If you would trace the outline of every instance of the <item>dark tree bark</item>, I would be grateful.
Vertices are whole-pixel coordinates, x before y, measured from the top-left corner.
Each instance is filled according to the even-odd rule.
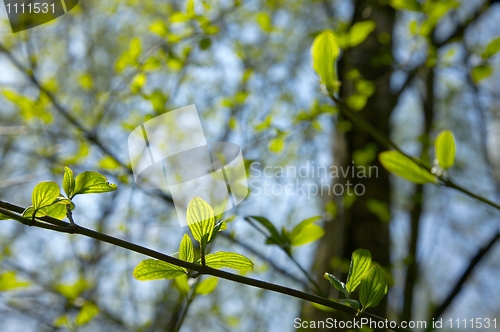
[[[365,191],[363,195],[358,196],[352,205],[344,207],[343,197],[330,196],[326,200],[332,200],[337,204],[338,210],[337,216],[325,224],[326,233],[320,242],[317,250],[314,265],[317,277],[325,291],[329,289],[332,295],[337,296],[328,282],[322,278],[325,271],[341,276],[339,272],[332,269],[331,260],[336,257],[349,261],[353,251],[360,248],[367,249],[372,253],[372,259],[390,271],[390,241],[388,225],[367,209],[367,202],[371,199],[390,205],[390,187],[388,174],[381,166],[376,157],[369,165],[377,167],[378,173],[365,178],[359,177],[338,178],[333,181],[346,185],[347,180],[353,185],[361,184]],[[395,19],[395,11],[387,5],[380,5],[379,1],[361,0],[356,3],[352,23],[367,20],[375,20],[376,29],[363,43],[344,52],[338,63],[339,78],[342,83],[340,97],[345,98],[355,92],[355,85],[346,79],[347,73],[354,68],[360,71],[361,77],[375,83],[376,89],[360,114],[385,135],[390,135],[389,118],[397,98],[391,94],[389,83],[392,59],[392,42],[387,40],[383,44],[384,36],[391,36]],[[373,145],[378,153],[386,149],[377,143],[363,130],[352,124],[351,129],[343,133],[338,126],[334,138],[334,165],[342,168],[353,167],[352,154],[357,150],[364,149],[368,144]],[[305,305],[302,310],[302,318],[309,320],[323,320],[329,317],[335,317],[334,313],[324,312]],[[387,304],[385,297],[381,304],[369,310],[378,315],[385,316]],[[345,273],[341,278],[346,279]],[[339,122],[346,121],[339,118]]]

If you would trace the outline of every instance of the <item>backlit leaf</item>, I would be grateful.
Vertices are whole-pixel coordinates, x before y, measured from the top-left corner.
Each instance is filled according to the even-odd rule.
[[[331,274],[327,273],[325,273],[324,276],[335,288],[343,293],[346,297],[346,298],[350,298],[350,293],[347,289],[344,283],[338,279],[338,278]]]
[[[117,189],[117,186],[108,182],[107,178],[103,175],[95,171],[84,171],[77,176],[75,180],[75,187],[74,192],[71,198],[79,194],[99,193],[103,193],[113,191]]]
[[[17,279],[16,272],[12,271],[11,271],[0,274],[0,292],[3,291],[7,291],[12,290],[17,288],[21,288],[28,287],[30,284],[27,282],[21,281]]]
[[[186,12],[187,16],[191,18],[195,16],[195,5],[194,0],[188,0],[186,3]]]
[[[350,266],[347,279],[346,288],[351,294],[357,287],[360,283],[364,274],[364,273],[368,271],[371,265],[371,255],[369,251],[364,249],[357,249],[352,253]]]
[[[445,130],[440,133],[436,139],[435,144],[436,158],[439,166],[446,170],[453,166],[455,159],[456,149],[454,137],[451,131]]]
[[[437,182],[437,178],[425,169],[416,164],[414,161],[397,151],[386,151],[379,154],[379,159],[384,168],[385,168],[390,172],[412,182],[420,184],[431,183],[431,182],[436,183]]]
[[[420,3],[416,0],[390,0],[390,5],[395,9],[401,10],[420,11],[421,7]]]
[[[496,37],[498,38],[493,39],[487,46],[485,50],[481,56],[485,59],[489,58],[494,55],[498,52],[500,51],[500,37]]]
[[[205,261],[207,266],[218,269],[223,268],[231,268],[237,270],[244,271],[253,269],[254,265],[252,261],[243,255],[231,252],[214,252],[206,255]]]
[[[283,150],[284,146],[284,139],[280,137],[278,137],[270,140],[269,147],[270,151],[274,152],[275,153],[279,153]]]
[[[49,216],[56,219],[63,219],[66,215],[67,211],[66,204],[56,203],[55,203],[51,205],[37,210],[36,211],[35,217],[39,218],[47,216]],[[23,211],[23,217],[28,218],[32,218],[33,216],[34,210],[32,206],[30,206]]]
[[[74,300],[78,297],[79,297],[81,293],[90,288],[90,286],[86,279],[80,279],[75,282],[70,284],[58,284],[54,287],[59,293],[65,297],[70,300]]]
[[[184,234],[180,244],[179,254],[179,258],[184,261],[193,262],[194,260],[194,248],[191,240],[189,236],[190,235]]]
[[[357,94],[357,93],[347,97],[346,102],[348,106],[352,109],[356,111],[359,111],[363,109],[366,105],[368,98],[361,94]]]
[[[272,31],[272,22],[270,16],[265,12],[261,12],[257,14],[256,19],[257,22],[263,31],[268,33]]]
[[[196,286],[195,290],[196,294],[203,295],[207,295],[213,292],[215,289],[218,283],[218,278],[214,277],[208,277],[208,278],[202,281]]]
[[[146,83],[147,79],[147,76],[143,73],[137,73],[132,80],[131,85],[130,83],[131,92],[135,94],[139,93]]]
[[[35,211],[39,209],[50,205],[57,199],[60,194],[60,190],[58,184],[53,181],[44,181],[46,182],[41,182],[37,184],[33,190],[32,195],[32,204]]]
[[[200,244],[205,236],[207,243],[211,239],[215,224],[214,212],[211,206],[206,202],[202,199],[198,197],[194,197],[190,202],[187,209],[187,222],[190,229],[194,237]]]
[[[373,266],[363,277],[360,288],[360,301],[363,307],[362,311],[369,307],[373,307],[379,304],[379,303],[388,291],[388,286],[384,274],[379,266]]]
[[[77,316],[75,320],[75,323],[80,326],[88,323],[99,313],[99,309],[95,304],[88,302],[86,302],[81,309]]]
[[[138,280],[144,280],[167,279],[172,279],[187,273],[184,268],[169,263],[154,259],[146,259],[139,263],[135,268],[133,272],[133,276]]]
[[[305,220],[300,223],[291,231],[290,235],[291,245],[294,246],[299,246],[307,244],[316,241],[324,235],[324,231],[322,227],[321,227],[312,223],[322,218],[319,216],[309,218]]]
[[[493,71],[493,70],[490,65],[484,64],[485,65],[480,65],[473,68],[471,72],[471,76],[474,83],[478,83],[492,75]]]
[[[322,83],[329,89],[337,87],[337,75],[335,63],[339,55],[339,48],[334,34],[331,30],[326,30],[317,36],[314,41],[311,50],[313,66],[314,69],[320,78]]]
[[[350,29],[348,33],[348,43],[350,47],[354,47],[360,44],[368,37],[370,33],[374,31],[376,27],[376,22],[369,20],[366,21],[358,22],[353,25]]]
[[[63,189],[67,196],[68,197],[72,197],[73,193],[75,189],[75,180],[73,172],[70,168],[65,166],[65,170],[63,178],[63,184],[62,182]]]

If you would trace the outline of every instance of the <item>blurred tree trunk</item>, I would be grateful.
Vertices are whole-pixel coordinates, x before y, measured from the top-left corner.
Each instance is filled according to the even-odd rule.
[[[361,183],[365,190],[364,195],[356,196],[356,200],[350,205],[344,206],[344,198],[333,196],[325,198],[337,204],[337,216],[325,224],[326,233],[317,249],[314,265],[314,270],[322,288],[330,290],[330,294],[334,294],[331,286],[323,277],[324,272],[329,272],[346,279],[345,270],[342,276],[339,269],[335,270],[331,263],[339,258],[348,262],[353,251],[359,248],[371,250],[373,261],[390,270],[390,243],[388,223],[382,221],[367,208],[367,201],[374,200],[389,206],[390,200],[390,187],[388,174],[381,166],[376,157],[369,165],[377,167],[378,172],[366,178],[358,177],[336,178],[333,182],[342,184],[346,188],[347,180],[353,186]],[[354,81],[347,81],[346,76],[354,68],[358,70],[362,78],[372,81],[377,88],[360,114],[385,135],[389,135],[389,118],[397,99],[390,91],[389,83],[392,59],[392,41],[388,37],[392,35],[395,18],[395,11],[387,5],[380,5],[379,1],[361,0],[356,3],[353,19],[353,23],[366,20],[376,21],[376,30],[361,44],[345,51],[338,64],[339,78],[342,83],[340,95],[344,99],[355,92]],[[349,130],[343,132],[338,125],[334,138],[334,165],[345,170],[353,166],[353,153],[371,146],[375,147],[377,154],[385,149],[377,143],[366,133],[353,123]],[[334,313],[317,310],[307,303],[302,309],[302,320],[323,320],[329,317],[335,317]],[[386,297],[376,308],[370,308],[370,312],[386,317]],[[345,123],[343,119],[339,119],[339,123]],[[358,194],[362,186],[358,186]]]

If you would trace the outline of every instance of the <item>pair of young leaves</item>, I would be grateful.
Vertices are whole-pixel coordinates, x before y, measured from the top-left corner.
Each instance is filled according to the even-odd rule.
[[[324,277],[338,290],[342,292],[347,298],[338,301],[360,310],[360,302],[362,307],[361,313],[369,307],[373,307],[379,304],[379,303],[388,291],[388,286],[382,269],[377,265],[372,265],[371,255],[369,251],[364,249],[359,249],[353,252],[347,279],[345,284],[333,275],[325,273]],[[359,298],[359,302],[355,300],[351,299],[351,295],[358,286],[360,286]]]
[[[204,248],[215,239],[216,233],[226,229],[226,223],[223,221],[216,225],[214,212],[211,206],[201,198],[195,197],[190,202],[187,209],[187,222],[193,236],[200,244],[201,248]],[[133,275],[137,280],[171,279],[188,274],[187,269],[170,263],[154,259],[146,259],[139,263],[133,271]],[[218,269],[223,268],[231,268],[237,270],[244,271],[253,269],[254,264],[246,256],[231,252],[216,252],[205,255],[205,264],[210,267]],[[190,238],[187,234],[184,234],[180,244],[178,255],[179,259],[192,263],[195,261],[194,247]],[[201,263],[201,258],[196,263]],[[202,249],[202,256],[204,254]]]
[[[414,160],[397,151],[387,151],[380,153],[379,158],[380,162],[388,171],[397,175],[405,179],[418,184],[433,183],[438,183],[438,178],[426,169],[422,167]],[[454,165],[456,150],[455,141],[452,132],[446,129],[439,134],[435,141],[435,166],[433,169],[433,173],[439,175]]]
[[[32,218],[39,217],[50,216],[57,219],[65,218],[68,204],[73,210],[74,206],[71,201],[74,196],[81,194],[98,193],[102,193],[116,190],[117,186],[108,182],[107,178],[103,175],[94,171],[85,171],[79,174],[75,177],[72,170],[66,166],[62,184],[66,197],[61,194],[59,185],[53,181],[46,181],[38,183],[33,190],[32,195],[32,204],[23,212],[23,216]]]

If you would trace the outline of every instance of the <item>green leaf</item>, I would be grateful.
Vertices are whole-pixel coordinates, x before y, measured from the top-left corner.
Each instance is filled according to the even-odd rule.
[[[347,305],[358,310],[360,309],[360,304],[357,300],[349,299],[341,299],[336,301],[342,304]]]
[[[209,277],[198,284],[195,289],[195,293],[201,295],[207,295],[213,292],[215,289],[218,283],[218,278],[214,277]]]
[[[302,233],[307,226],[313,223],[322,218],[321,216],[315,216],[306,219],[302,221],[294,227],[292,231],[291,232],[291,238],[292,238],[298,234]]]
[[[176,277],[174,280],[177,287],[181,293],[182,294],[188,294],[190,287],[188,282],[188,278],[187,274],[183,274],[183,275]]]
[[[44,208],[37,210],[35,216],[34,213],[35,213],[33,206],[29,206],[23,211],[22,216],[26,218],[32,218],[33,216],[34,215],[34,217],[41,217],[46,216],[45,209],[42,209]]]
[[[0,274],[0,292],[3,291],[7,291],[12,290],[18,288],[22,288],[27,287],[31,284],[23,281],[19,281],[16,276],[16,272],[12,271],[11,271]]]
[[[73,193],[75,189],[75,180],[73,172],[70,168],[65,166],[65,170],[63,178],[63,184],[62,182],[63,189],[67,196],[68,197],[72,197]]]
[[[473,70],[472,68],[471,75],[472,79],[476,84],[492,75],[493,71],[493,70],[490,65],[486,64],[485,64],[474,67]]]
[[[0,220],[7,220],[11,219],[11,218],[7,216],[0,213]]]
[[[348,33],[348,44],[350,47],[354,47],[362,43],[369,35],[371,33],[375,30],[376,26],[375,22],[371,20],[366,21],[358,22],[353,25],[350,29]]]
[[[137,61],[142,52],[142,44],[140,39],[138,38],[132,38],[129,45],[129,49],[128,54],[130,57],[130,58],[134,60],[134,62],[138,62]]]
[[[483,59],[485,59],[489,58],[494,55],[498,52],[500,51],[500,37],[496,37],[498,38],[493,39],[487,46],[485,50],[481,55]]]
[[[335,312],[337,311],[327,306],[322,305],[317,303],[311,302],[311,305],[315,308],[325,312]],[[336,300],[332,298],[330,298],[328,299],[336,302]]]
[[[360,111],[361,110],[365,107],[368,99],[367,97],[361,94],[356,93],[347,97],[346,102],[348,106],[352,109],[356,111]]]
[[[219,232],[225,231],[227,228],[227,223],[226,221],[223,221],[219,222],[215,228],[215,230],[217,230]]]
[[[205,238],[207,242],[211,239],[215,224],[214,212],[211,206],[206,202],[202,199],[198,197],[194,197],[190,202],[187,209],[187,222],[190,229],[194,237],[198,242],[202,243],[203,238]]]
[[[395,174],[403,178],[412,182],[420,184],[431,183],[437,183],[437,178],[425,169],[416,164],[413,160],[407,157],[401,153],[397,151],[386,151],[379,154],[379,159],[384,168],[385,168],[390,172]]]
[[[283,245],[284,243],[282,237],[273,224],[267,219],[263,217],[257,216],[251,216],[248,218],[252,218],[260,223],[270,232],[271,236],[269,236],[266,242],[266,243],[271,244]]]
[[[327,89],[337,88],[338,87],[335,63],[339,55],[339,48],[334,34],[331,30],[326,30],[317,36],[314,41],[311,49],[313,68],[321,79],[321,83],[325,85]]]
[[[55,288],[59,293],[65,297],[70,300],[74,300],[78,297],[79,297],[81,293],[90,288],[90,286],[86,279],[80,279],[78,280],[72,284],[59,284],[55,286]]]
[[[371,255],[369,251],[364,249],[356,249],[352,254],[350,266],[347,279],[346,288],[351,294],[357,287],[360,283],[364,273],[368,271],[371,265]]]
[[[39,217],[37,218],[48,216],[58,219],[62,219],[66,216],[67,210],[66,205],[72,205],[72,202],[70,200],[63,197],[59,197],[50,205],[36,210],[35,217]],[[22,216],[26,218],[32,218],[35,211],[33,207],[34,206],[30,206],[24,210]]]
[[[328,280],[335,288],[343,293],[346,297],[348,300],[350,297],[350,293],[347,289],[344,283],[338,279],[338,278],[331,274],[327,273],[325,273],[324,276],[324,278]]]
[[[159,260],[151,259],[146,259],[139,263],[135,268],[133,272],[133,276],[138,280],[144,280],[167,279],[172,279],[187,273],[185,269],[181,267],[165,262]]]
[[[259,25],[263,31],[268,33],[273,31],[271,30],[273,30],[271,17],[265,12],[261,12],[256,15],[256,20]]]
[[[385,279],[384,274],[379,266],[373,266],[363,277],[360,288],[360,301],[363,307],[362,311],[364,311],[369,307],[373,307],[379,304],[382,298],[384,297],[388,290],[388,285]]]
[[[147,77],[146,74],[142,73],[139,73],[135,75],[130,84],[131,92],[135,94],[139,93],[141,90],[145,85],[147,81]]]
[[[182,260],[190,262],[194,262],[194,248],[191,240],[189,236],[190,235],[184,234],[180,244],[179,254],[179,258]]]
[[[421,7],[420,3],[416,0],[390,0],[390,5],[395,9],[401,10],[420,11]]]
[[[68,199],[62,196],[61,196],[56,199],[56,201],[51,205],[41,209],[45,215],[52,217],[52,218],[61,219],[65,218],[67,214],[67,206],[70,205],[72,210],[73,210],[74,206],[74,204]],[[40,211],[40,209],[38,213],[37,211],[37,217]]]
[[[149,26],[149,30],[154,33],[158,35],[163,38],[167,36],[168,32],[168,28],[163,20],[158,20],[154,22]]]
[[[103,193],[113,191],[117,189],[117,186],[108,182],[107,178],[103,175],[95,171],[85,171],[76,176],[75,182],[75,187],[74,192],[70,199],[75,196],[79,194],[99,193]]]
[[[455,159],[456,149],[454,137],[451,131],[447,130],[441,132],[435,140],[436,158],[439,166],[446,170],[453,166]]]
[[[173,23],[181,23],[189,20],[189,17],[183,13],[181,12],[174,12],[170,17],[170,21]]]
[[[40,211],[43,210],[43,213],[47,216],[49,216],[56,219],[62,219],[66,217],[67,211],[67,206],[66,202],[62,201],[59,201],[47,207],[43,208],[37,212],[37,218]]]
[[[57,199],[60,194],[60,190],[58,184],[53,181],[44,181],[46,182],[41,182],[37,184],[33,190],[32,195],[32,204],[34,211],[36,211],[44,207],[51,205]]]
[[[325,233],[322,227],[321,227],[312,223],[322,218],[319,216],[306,219],[300,223],[294,228],[290,234],[290,242],[292,246],[299,246],[307,244],[315,241],[322,237]]]
[[[188,0],[186,3],[186,12],[187,16],[191,18],[195,16],[195,5],[194,0]]]
[[[285,143],[284,139],[282,137],[278,137],[270,140],[269,145],[269,149],[271,152],[278,153],[282,152],[284,147]]]
[[[223,231],[227,229],[227,224],[225,221],[221,221],[215,225],[214,230],[210,239],[207,243],[208,244],[212,243],[216,238],[219,232]]]
[[[75,320],[76,325],[80,326],[88,323],[99,313],[99,309],[96,305],[89,302],[86,302],[78,314]]]
[[[253,262],[249,259],[243,255],[231,252],[217,252],[208,254],[205,258],[206,265],[213,268],[218,269],[227,267],[237,270],[243,271],[252,270],[254,266]]]

